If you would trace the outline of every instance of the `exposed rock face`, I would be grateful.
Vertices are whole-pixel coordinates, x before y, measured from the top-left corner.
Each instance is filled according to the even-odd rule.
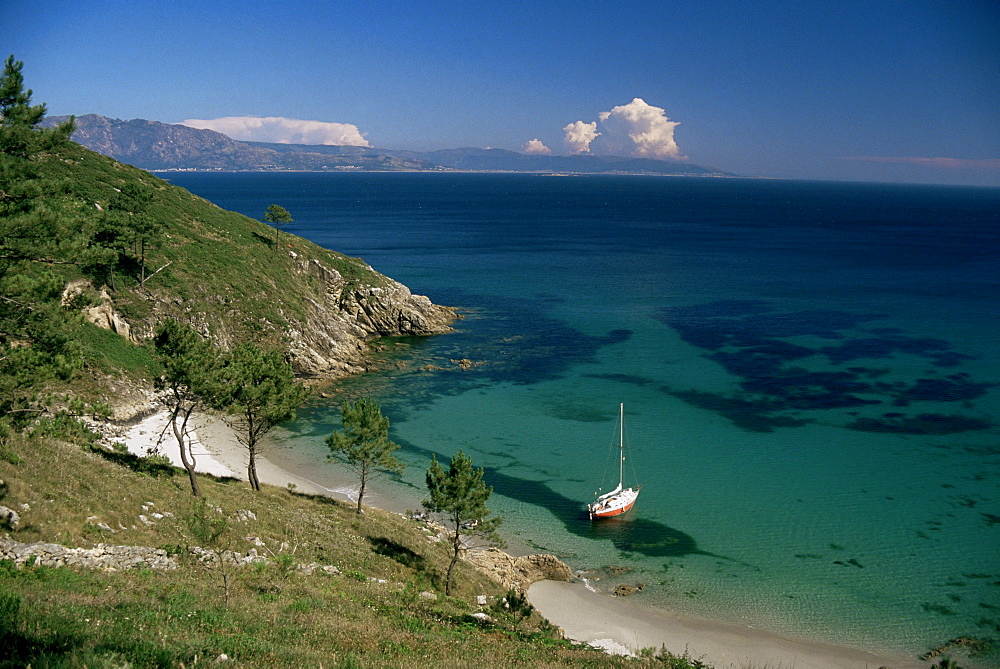
[[[491,547],[485,550],[467,551],[464,558],[478,569],[506,587],[524,591],[533,583],[542,580],[568,581],[573,577],[570,567],[551,554],[542,554],[514,557],[496,548]]]
[[[299,376],[309,378],[333,378],[365,371],[363,360],[368,341],[377,337],[411,335],[421,336],[449,332],[456,316],[455,309],[434,304],[425,296],[413,295],[405,285],[378,274],[380,285],[368,285],[347,280],[335,269],[327,267],[315,259],[309,261],[302,259],[294,267],[303,277],[303,288],[312,288],[312,293],[306,296],[308,312],[304,320],[287,314],[289,326],[282,334],[286,340],[291,364]],[[135,343],[152,336],[158,324],[170,316],[188,322],[223,348],[228,348],[241,340],[241,335],[229,329],[229,323],[212,320],[195,305],[181,302],[175,298],[150,294],[153,316],[145,320],[130,323],[115,311],[107,291],[99,292],[99,305],[84,308],[84,316],[95,325],[115,332]],[[63,302],[68,303],[75,295],[92,288],[85,279],[68,285],[64,291]]]
[[[385,336],[442,334],[451,330],[451,323],[456,317],[454,309],[433,304],[426,296],[413,295],[406,286],[387,278],[382,286],[350,284],[337,270],[323,266],[318,260],[298,265],[301,272],[314,275],[323,287],[322,293],[309,300],[312,312],[305,322],[297,323],[289,331],[291,361],[298,374],[309,377],[333,377],[364,371],[361,363],[367,340]]]
[[[71,567],[117,571],[138,568],[160,570],[175,570],[180,566],[177,557],[169,555],[165,550],[140,546],[121,546],[98,544],[92,548],[70,548],[58,544],[46,543],[25,544],[6,537],[0,537],[0,560],[11,560],[18,566],[30,564],[53,567]],[[245,554],[232,551],[218,552],[192,546],[190,553],[197,561],[215,565],[220,559],[233,566],[239,567],[271,562],[268,558],[259,554],[254,547]],[[319,572],[335,576],[342,572],[334,565],[321,565],[314,562],[309,564],[299,564],[296,568],[307,576]]]

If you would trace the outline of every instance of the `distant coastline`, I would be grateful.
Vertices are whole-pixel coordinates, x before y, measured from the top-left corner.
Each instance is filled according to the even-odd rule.
[[[675,176],[738,176],[717,169],[684,162],[622,156],[582,154],[558,155],[537,155],[499,149],[462,148],[423,152],[350,146],[281,144],[236,141],[218,132],[142,119],[121,120],[87,113],[75,119],[76,127],[72,139],[83,146],[119,161],[148,171],[236,172],[444,172],[605,174]],[[46,118],[45,125],[54,125],[68,120],[68,115]]]

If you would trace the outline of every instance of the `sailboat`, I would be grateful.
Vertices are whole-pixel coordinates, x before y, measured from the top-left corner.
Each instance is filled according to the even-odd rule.
[[[614,517],[625,513],[632,508],[643,486],[639,485],[625,489],[623,475],[624,465],[624,406],[621,402],[618,422],[619,434],[619,481],[617,487],[613,490],[597,497],[595,501],[587,505],[590,520]]]

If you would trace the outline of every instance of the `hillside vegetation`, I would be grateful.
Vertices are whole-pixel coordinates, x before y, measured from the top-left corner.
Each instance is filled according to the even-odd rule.
[[[0,423],[22,427],[47,412],[49,393],[71,390],[91,403],[101,401],[121,410],[122,387],[144,387],[157,373],[157,365],[142,344],[168,316],[187,323],[224,350],[244,341],[283,351],[300,376],[325,377],[361,371],[365,343],[374,337],[445,332],[454,314],[371,269],[364,261],[324,249],[284,232],[276,245],[273,230],[262,222],[220,208],[146,172],[117,162],[66,140],[68,126],[61,131],[35,128],[39,114],[20,122],[17,109],[41,110],[23,102],[7,106],[0,150],[0,352]]]
[[[625,666],[625,662],[557,640],[537,614],[527,621],[503,605],[505,590],[460,562],[452,597],[443,596],[448,559],[447,545],[433,540],[425,525],[373,509],[360,517],[350,505],[266,486],[257,494],[240,482],[203,477],[205,508],[191,495],[179,470],[49,439],[16,437],[0,465],[3,504],[21,509],[21,527],[10,535],[19,542],[56,542],[70,546],[91,546],[99,542],[160,547],[178,556],[179,568],[169,571],[142,569],[113,572],[32,566],[18,568],[0,561],[0,636],[5,640],[0,667],[47,666],[201,666],[226,655],[238,666],[258,667],[569,666]],[[193,545],[245,554],[252,549],[267,561],[224,571],[201,562],[188,551]],[[219,537],[207,544],[196,523],[205,518],[224,527]],[[299,565],[335,566],[334,570],[304,573]],[[477,596],[486,595],[487,605],[478,605]],[[481,610],[490,621],[472,617]]]

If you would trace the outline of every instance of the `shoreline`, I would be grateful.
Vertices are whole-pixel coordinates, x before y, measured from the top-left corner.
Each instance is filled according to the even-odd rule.
[[[929,663],[812,641],[790,639],[750,627],[680,615],[645,607],[625,599],[591,591],[579,582],[538,581],[527,588],[528,599],[541,615],[563,630],[566,638],[598,647],[612,654],[636,654],[643,648],[665,648],[672,653],[708,663],[716,669],[740,669],[747,666],[804,669],[844,669],[888,666],[897,669],[928,667]],[[246,481],[246,455],[234,432],[221,418],[202,413],[192,415],[192,453],[196,458],[196,472]],[[181,466],[179,451],[172,433],[167,430],[167,413],[161,410],[153,413],[128,428],[116,441],[123,441],[131,453],[142,456],[158,453],[168,457],[175,466]],[[281,487],[295,486],[295,490],[356,503],[357,487],[347,484],[328,487],[273,464],[265,452],[257,457],[257,476],[262,483]],[[368,505],[403,514],[391,504]]]
[[[785,637],[747,626],[691,617],[645,607],[623,598],[595,593],[579,583],[540,581],[529,586],[528,597],[533,606],[553,624],[563,629],[567,638],[601,648],[613,654],[636,654],[643,648],[666,649],[676,655],[684,655],[707,663],[716,669],[742,669],[746,667],[767,667],[797,669],[862,669],[880,667],[899,669],[914,669],[930,666],[926,662],[878,654],[859,649]]]

